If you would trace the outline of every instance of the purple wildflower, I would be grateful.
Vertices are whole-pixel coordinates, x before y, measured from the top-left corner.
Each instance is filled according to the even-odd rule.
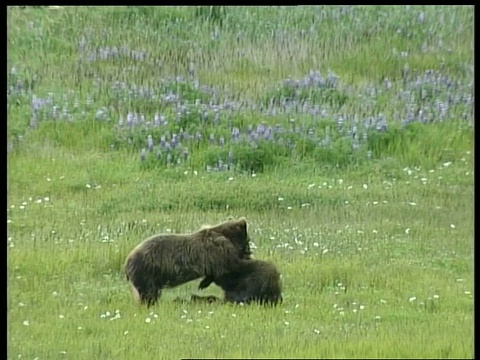
[[[215,125],[218,125],[220,121],[219,118],[220,114],[219,112],[215,112],[213,121]]]
[[[262,135],[265,133],[265,127],[264,123],[260,123],[262,124],[257,125],[257,134]]]
[[[105,120],[106,118],[106,110],[107,112],[106,108],[103,107],[98,110],[97,109],[96,115],[97,116],[95,116],[97,120]]]
[[[161,135],[159,144],[160,146],[161,147],[165,147],[166,139],[165,135]]]
[[[165,150],[167,153],[168,154],[169,154],[171,150],[171,146],[169,142],[165,142],[164,146]]]
[[[231,132],[232,137],[234,140],[238,140],[238,139],[240,135],[240,130],[236,127],[234,127]]]
[[[265,139],[270,141],[273,140],[274,136],[274,132],[272,127],[270,125],[266,130],[264,136]]]
[[[357,135],[358,129],[356,125],[355,124],[352,128],[352,137],[353,139],[357,139],[358,141]]]
[[[189,65],[189,70],[188,68],[189,75],[191,79],[194,79],[195,71],[195,65],[192,61]]]
[[[35,112],[33,112],[31,118],[30,123],[30,127],[35,128],[39,127],[38,126],[38,120]]]
[[[160,116],[157,112],[154,116],[154,126],[159,126],[161,124],[160,121]]]
[[[32,104],[31,104],[33,111],[37,111],[41,109],[46,105],[50,105],[51,104],[51,100],[50,99],[46,100],[33,96],[32,100]]]
[[[153,139],[151,135],[148,135],[147,140],[147,146],[149,151],[152,152],[153,152],[153,146],[154,148]]]
[[[133,119],[134,121],[133,115],[130,111],[127,115],[127,125],[131,127],[132,125],[133,127]]]

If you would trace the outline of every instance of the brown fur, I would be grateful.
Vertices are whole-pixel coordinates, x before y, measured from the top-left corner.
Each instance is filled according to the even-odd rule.
[[[253,301],[265,304],[277,305],[283,301],[280,274],[273,263],[266,261],[252,259],[241,263],[238,269],[230,273],[225,274],[218,277],[207,277],[203,279],[199,285],[199,289],[203,289],[209,286],[213,282],[223,289],[225,301],[239,303],[249,303]]]
[[[229,220],[212,227],[204,227],[193,234],[165,234],[155,235],[145,240],[133,249],[127,257],[124,267],[127,279],[131,282],[139,297],[141,303],[148,306],[154,304],[161,294],[161,289],[168,287],[174,287],[196,279],[200,277],[208,276],[219,277],[228,272],[234,271],[244,259],[249,258],[250,254],[249,240],[247,232],[247,224],[244,218],[236,220]]]

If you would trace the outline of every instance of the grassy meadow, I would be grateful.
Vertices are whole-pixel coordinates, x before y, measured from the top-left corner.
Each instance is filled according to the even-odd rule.
[[[7,242],[8,359],[139,359],[227,358],[474,358],[473,246],[474,123],[473,6],[282,6],[272,7],[9,7],[7,12]],[[192,293],[223,295],[215,285],[198,292],[198,280],[164,292],[158,304],[148,309],[135,303],[122,269],[126,255],[137,243],[154,233],[187,233],[230,217],[246,216],[255,258],[273,260],[282,274],[284,302],[275,309],[252,305],[174,303],[176,297],[188,298]]]

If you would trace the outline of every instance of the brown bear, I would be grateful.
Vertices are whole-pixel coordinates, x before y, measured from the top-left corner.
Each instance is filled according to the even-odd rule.
[[[165,234],[155,235],[143,241],[131,251],[126,260],[124,267],[127,279],[132,284],[133,288],[141,303],[149,306],[157,302],[163,288],[171,288],[201,277],[220,277],[226,273],[234,271],[251,256],[246,218],[241,218],[237,220],[231,219],[214,226],[205,226],[191,234]]]
[[[211,276],[206,277],[199,283],[199,289],[205,289],[213,282],[224,290],[224,299],[226,302],[243,303],[258,302],[261,304],[277,305],[283,301],[281,280],[280,275],[276,267],[273,263],[266,261],[249,259],[241,262],[239,267],[235,270],[217,277]],[[198,301],[201,297],[192,294],[192,300]],[[213,302],[210,296],[207,302]],[[197,298],[193,299],[194,295]]]

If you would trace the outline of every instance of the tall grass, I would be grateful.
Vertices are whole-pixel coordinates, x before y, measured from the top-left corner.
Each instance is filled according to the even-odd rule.
[[[143,359],[195,357],[246,358],[326,357],[331,358],[467,358],[473,355],[473,8],[462,6],[164,7],[8,7],[7,150],[8,358],[66,358]],[[253,306],[177,304],[171,300],[197,293],[198,280],[164,292],[160,302],[149,310],[135,304],[121,267],[127,254],[142,239],[159,232],[187,232],[232,216],[247,216],[255,257],[274,261],[282,273],[285,303],[274,309]],[[206,292],[221,296],[221,290],[213,285]]]

